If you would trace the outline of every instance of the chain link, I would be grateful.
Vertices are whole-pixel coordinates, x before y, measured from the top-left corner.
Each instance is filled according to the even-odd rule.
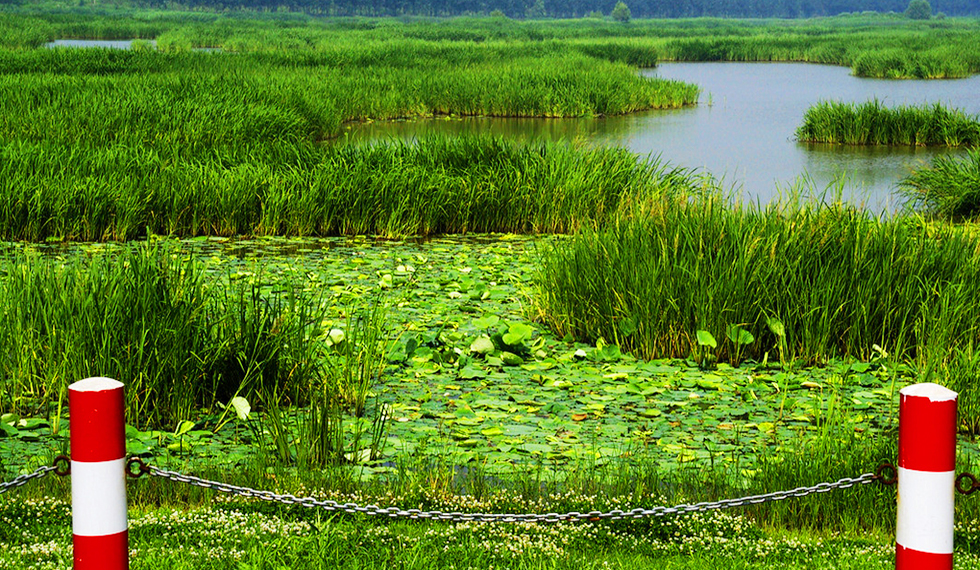
[[[8,482],[0,482],[0,495],[1,495],[15,488],[20,487],[35,479],[40,479],[57,469],[54,465],[44,466],[38,468],[32,473],[21,475]]]
[[[436,510],[428,511],[371,505],[362,506],[355,503],[342,503],[330,500],[319,500],[312,497],[299,497],[289,494],[281,494],[218,482],[142,464],[139,471],[171,481],[211,489],[228,494],[284,504],[323,509],[332,512],[357,513],[373,516],[419,520],[435,520],[457,522],[550,522],[606,519],[610,520],[633,519],[724,509],[808,496],[875,482],[879,477],[873,473],[866,473],[854,478],[843,478],[837,481],[764,494],[717,501],[678,505],[671,507],[660,506],[647,509],[639,508],[625,510],[532,514],[444,512]]]

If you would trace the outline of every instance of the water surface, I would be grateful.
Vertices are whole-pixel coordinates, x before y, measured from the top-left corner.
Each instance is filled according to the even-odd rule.
[[[113,40],[88,40],[66,39],[58,39],[48,43],[43,47],[50,48],[66,47],[71,48],[92,48],[121,49],[125,50],[132,49],[132,45],[134,41],[141,41],[137,39]],[[154,47],[156,47],[156,40],[144,40]]]
[[[808,107],[821,100],[861,102],[876,98],[888,106],[941,102],[972,114],[980,114],[980,76],[957,80],[884,80],[856,78],[845,67],[792,63],[665,63],[642,74],[686,81],[703,87],[698,106],[604,118],[566,119],[536,119],[442,118],[397,122],[378,122],[352,127],[347,140],[374,140],[384,138],[410,138],[431,134],[489,133],[532,140],[578,140],[596,144],[625,146],[642,155],[658,155],[676,165],[707,170],[728,185],[738,187],[745,199],[769,202],[781,188],[788,189],[805,174],[819,191],[842,180],[845,199],[877,211],[896,208],[895,185],[913,168],[927,163],[938,153],[964,151],[931,148],[842,146],[798,143],[793,136]]]

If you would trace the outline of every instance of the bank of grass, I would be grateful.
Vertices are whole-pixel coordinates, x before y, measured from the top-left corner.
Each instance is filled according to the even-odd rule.
[[[709,369],[713,362],[777,362],[788,371],[802,364],[822,364],[835,357],[890,358],[914,363],[921,380],[940,382],[960,393],[960,424],[971,433],[980,432],[980,391],[975,370],[980,358],[980,240],[972,230],[945,224],[928,224],[915,215],[877,218],[852,206],[793,200],[768,206],[734,203],[720,195],[691,197],[676,193],[657,200],[626,206],[606,226],[585,228],[542,252],[533,298],[540,318],[558,335],[586,342],[609,341],[642,358],[691,357]]]
[[[807,497],[722,511],[618,521],[598,520],[557,523],[444,523],[436,521],[394,521],[230,498],[209,490],[145,477],[130,484],[130,546],[134,568],[252,568],[359,568],[622,568],[634,566],[664,568],[824,568],[881,569],[893,567],[895,489],[873,484]],[[748,485],[728,485],[726,476],[706,466],[690,466],[666,476],[651,463],[649,471],[573,468],[563,487],[555,488],[533,473],[514,473],[511,479],[483,479],[478,469],[458,470],[454,465],[404,464],[389,478],[359,483],[348,468],[322,472],[286,471],[257,462],[231,469],[219,468],[194,472],[221,481],[340,502],[455,512],[543,513],[663,506],[787,489],[856,474],[866,456],[887,450],[860,439],[851,434],[832,433],[825,440],[833,448],[803,445],[795,456],[775,453]],[[67,568],[71,557],[71,520],[67,480],[51,478],[0,498],[0,535],[7,547],[0,554],[0,568]],[[974,548],[980,540],[976,506],[967,499],[957,500],[956,548],[957,568],[972,568],[978,562]]]
[[[689,182],[680,171],[655,161],[640,161],[625,149],[593,148],[561,143],[526,144],[493,137],[463,137],[357,145],[317,146],[280,144],[271,148],[239,149],[239,158],[176,161],[151,150],[116,145],[106,149],[13,143],[0,146],[0,238],[10,240],[126,240],[152,233],[179,236],[252,234],[257,235],[323,236],[357,234],[396,236],[478,232],[569,233],[585,225],[601,224],[624,202],[669,193]]]
[[[975,220],[980,213],[980,150],[972,149],[966,157],[959,158],[947,156],[936,157],[929,166],[925,166],[915,170],[900,182],[899,190],[907,199],[910,206],[930,216],[949,221]]]
[[[157,152],[199,157],[251,145],[301,141],[314,143],[339,136],[350,122],[439,115],[472,115],[514,117],[572,117],[622,114],[653,108],[672,108],[696,103],[699,89],[691,84],[640,76],[627,64],[594,57],[552,45],[451,44],[431,46],[418,40],[357,42],[354,38],[342,38],[337,45],[317,51],[239,53],[163,52],[144,50],[55,49],[51,50],[0,50],[0,135],[6,140],[45,141],[76,145],[122,145],[154,148]]]
[[[820,102],[808,109],[804,116],[802,125],[795,132],[799,141],[859,145],[885,145],[975,147],[980,145],[980,119],[955,109],[949,109],[940,103],[929,105],[886,107],[876,99],[861,104],[830,101]]]
[[[883,570],[893,567],[891,540],[883,537],[846,538],[786,532],[760,532],[741,516],[716,513],[703,517],[672,520],[672,536],[635,531],[627,525],[611,525],[599,522],[544,524],[513,524],[382,522],[331,518],[311,515],[299,520],[287,513],[251,508],[247,505],[229,504],[193,509],[168,507],[136,510],[130,514],[129,535],[132,568],[217,569],[264,568],[330,569],[334,568],[477,569],[507,568],[548,569],[670,568],[677,569],[766,569],[770,568],[813,569]],[[68,504],[50,499],[3,506],[0,516],[12,522],[8,528],[21,531],[11,537],[0,559],[0,567],[30,570],[70,568],[71,555],[71,528]],[[969,568],[977,559],[967,552],[959,552],[957,568]]]
[[[718,341],[717,350],[706,348],[722,359],[750,358],[770,361],[820,363],[834,356],[872,357],[875,344],[897,357],[923,362],[978,343],[980,299],[980,244],[975,237],[950,226],[931,227],[910,218],[877,219],[850,206],[805,204],[786,207],[731,204],[722,199],[692,200],[674,198],[647,204],[599,229],[587,229],[543,255],[536,298],[544,319],[559,333],[582,339],[603,337],[648,358],[683,357],[699,352],[696,330],[709,331]],[[733,325],[748,331],[756,340],[744,347],[728,336]]]
[[[349,567],[490,568],[494,567],[603,568],[639,563],[659,567],[726,567],[761,568],[777,564],[818,564],[831,569],[858,555],[856,568],[879,568],[890,557],[894,507],[894,491],[874,484],[813,497],[726,511],[620,521],[593,520],[570,523],[442,523],[435,521],[392,521],[228,498],[208,490],[146,477],[130,484],[130,540],[134,566],[230,568],[245,564],[310,568]],[[772,456],[763,472],[748,485],[731,485],[731,475],[691,464],[674,474],[663,473],[653,461],[639,469],[594,468],[587,465],[567,467],[563,484],[554,485],[534,471],[516,472],[503,479],[482,475],[476,465],[461,471],[456,465],[409,459],[384,479],[358,481],[354,469],[338,468],[322,472],[290,471],[256,462],[234,468],[220,467],[195,472],[216,480],[341,502],[456,512],[538,513],[647,508],[780,490],[856,474],[864,460],[858,452],[882,453],[869,439],[855,441],[853,432],[844,435],[854,445],[843,459],[825,455],[830,450],[801,449],[798,456]],[[70,510],[62,498],[68,489],[65,480],[50,479],[22,490],[14,500],[0,497],[0,535],[8,546],[0,556],[0,567],[37,567],[70,559]],[[959,545],[974,535],[958,530]],[[967,520],[972,512],[960,506],[959,514]]]
[[[294,14],[241,13],[237,15],[100,9],[70,13],[27,13],[11,17],[18,32],[9,34],[8,46],[40,45],[42,41],[57,38],[156,38],[161,49],[179,52],[201,47],[243,52],[301,52],[314,55],[341,51],[337,47],[392,43],[391,58],[400,60],[403,44],[414,41],[415,49],[444,51],[466,49],[475,45],[505,44],[524,53],[555,48],[563,53],[586,53],[593,57],[647,67],[659,61],[798,61],[848,66],[861,77],[896,78],[961,78],[980,71],[980,28],[975,20],[954,18],[913,23],[900,15],[870,14],[796,20],[754,20],[710,19],[634,20],[627,25],[596,19],[539,21],[520,21],[503,18],[395,19],[344,18],[320,19]]]
[[[208,284],[200,262],[180,256],[165,245],[148,245],[66,261],[36,254],[14,253],[0,261],[0,352],[0,410],[45,416],[67,406],[67,386],[80,379],[98,375],[127,380],[127,414],[134,426],[171,426],[191,416],[194,410],[210,408],[235,396],[277,393],[294,402],[306,401],[320,374],[316,353],[319,307],[313,294],[301,304],[288,291],[276,296],[255,287]]]

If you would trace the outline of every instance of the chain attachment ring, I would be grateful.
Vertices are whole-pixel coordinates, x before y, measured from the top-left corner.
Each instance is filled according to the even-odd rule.
[[[961,473],[956,477],[955,484],[956,490],[962,494],[969,495],[980,489],[980,480],[975,476],[969,473]],[[964,488],[962,484],[963,480],[969,482],[969,487]]]
[[[138,478],[144,474],[150,473],[150,468],[137,456],[133,456],[126,462],[126,475],[131,478]],[[134,472],[134,465],[136,469]]]
[[[896,484],[898,480],[898,472],[896,467],[892,464],[887,462],[883,462],[876,468],[875,477],[880,483],[890,486]]]
[[[64,477],[71,474],[71,461],[69,457],[65,455],[59,455],[54,458],[52,465],[54,474],[60,477]]]

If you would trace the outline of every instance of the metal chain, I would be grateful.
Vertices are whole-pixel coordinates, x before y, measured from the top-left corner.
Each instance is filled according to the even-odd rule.
[[[237,496],[254,498],[289,505],[297,505],[309,508],[319,508],[333,512],[358,513],[374,516],[420,520],[434,520],[458,522],[474,521],[481,522],[549,522],[608,519],[617,520],[630,518],[634,519],[724,509],[740,506],[764,503],[828,492],[871,483],[878,480],[879,476],[873,473],[866,473],[854,478],[843,478],[831,483],[822,483],[809,487],[800,487],[790,490],[717,501],[678,505],[671,507],[658,506],[649,509],[637,508],[630,510],[621,510],[534,514],[444,512],[436,510],[428,511],[371,505],[362,506],[355,503],[341,503],[330,500],[318,500],[312,497],[299,497],[289,494],[281,494],[218,482],[146,465],[134,457],[129,463],[138,463],[140,474],[145,473],[175,482],[211,489]]]
[[[0,495],[18,487],[25,485],[32,480],[36,479],[40,479],[57,469],[53,464],[48,466],[43,466],[38,468],[32,473],[21,475],[8,482],[0,482]]]

